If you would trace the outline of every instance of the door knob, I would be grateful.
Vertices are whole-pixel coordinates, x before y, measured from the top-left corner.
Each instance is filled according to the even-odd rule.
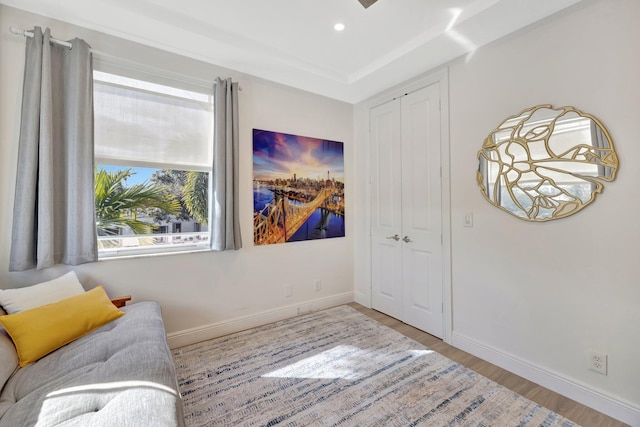
[[[396,241],[399,241],[400,239],[398,234],[396,234],[392,236],[387,236],[386,239],[392,239]]]
[[[405,235],[402,240],[407,243],[412,242],[412,241],[409,237]]]

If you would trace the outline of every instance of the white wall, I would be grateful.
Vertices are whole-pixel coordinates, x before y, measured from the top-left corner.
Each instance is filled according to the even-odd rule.
[[[296,314],[299,306],[304,310],[351,301],[353,288],[353,182],[352,106],[347,104],[149,48],[102,34],[6,7],[0,5],[0,142],[0,225],[0,287],[19,287],[55,277],[72,268],[64,266],[56,267],[37,272],[8,273],[13,198],[16,172],[25,39],[9,33],[9,26],[28,29],[38,26],[51,28],[54,38],[69,39],[76,36],[85,39],[94,49],[163,69],[182,73],[212,82],[216,76],[231,77],[240,82],[240,148],[241,223],[244,249],[222,253],[213,252],[155,257],[131,260],[111,260],[74,267],[86,288],[102,283],[110,295],[132,294],[134,301],[155,300],[161,303],[167,331],[171,334],[208,325],[226,324],[226,329],[213,327],[201,334],[182,335],[175,344],[263,321]],[[346,237],[259,247],[253,247],[252,138],[252,127],[345,142],[346,200]],[[285,285],[293,285],[293,297],[285,297]],[[315,291],[315,280],[321,280],[322,291]]]
[[[640,344],[640,263],[638,247],[640,240],[638,185],[640,178],[640,146],[638,136],[638,118],[640,114],[640,58],[635,47],[640,39],[640,3],[636,0],[587,0],[569,10],[493,43],[449,64],[451,181],[453,344],[636,425],[640,425]],[[485,137],[507,117],[529,107],[548,103],[557,106],[572,105],[599,118],[610,131],[621,162],[616,181],[608,185],[593,205],[572,217],[547,223],[529,223],[508,215],[485,202],[476,184],[477,154]],[[605,376],[586,369],[589,349],[609,354],[609,374]],[[366,295],[366,271],[356,268],[356,296]],[[356,109],[356,134],[358,145],[365,141],[363,128],[366,117]],[[474,214],[474,228],[463,228],[464,213]],[[369,255],[356,245],[358,266]],[[368,168],[364,161],[357,164],[358,176]],[[366,189],[365,181],[358,178],[357,191]],[[365,238],[359,226],[358,242]]]

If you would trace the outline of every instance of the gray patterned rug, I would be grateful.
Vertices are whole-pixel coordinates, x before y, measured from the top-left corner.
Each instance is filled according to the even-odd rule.
[[[183,398],[187,426],[472,426],[477,427],[500,426],[577,426],[565,418],[454,362],[347,306],[340,306],[173,350],[181,393]]]

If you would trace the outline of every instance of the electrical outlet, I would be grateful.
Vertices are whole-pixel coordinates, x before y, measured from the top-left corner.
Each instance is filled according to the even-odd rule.
[[[601,353],[591,351],[589,354],[589,369],[596,372],[600,373],[607,376],[607,354]]]
[[[321,291],[322,287],[321,285],[321,281],[320,280],[316,280],[315,283],[315,290],[316,292]]]
[[[285,291],[285,295],[287,298],[292,296],[292,285],[286,285]]]

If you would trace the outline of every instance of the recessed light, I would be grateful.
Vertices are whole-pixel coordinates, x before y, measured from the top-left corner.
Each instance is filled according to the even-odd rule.
[[[343,31],[345,29],[345,25],[342,23],[337,23],[334,25],[334,29],[337,31]]]

